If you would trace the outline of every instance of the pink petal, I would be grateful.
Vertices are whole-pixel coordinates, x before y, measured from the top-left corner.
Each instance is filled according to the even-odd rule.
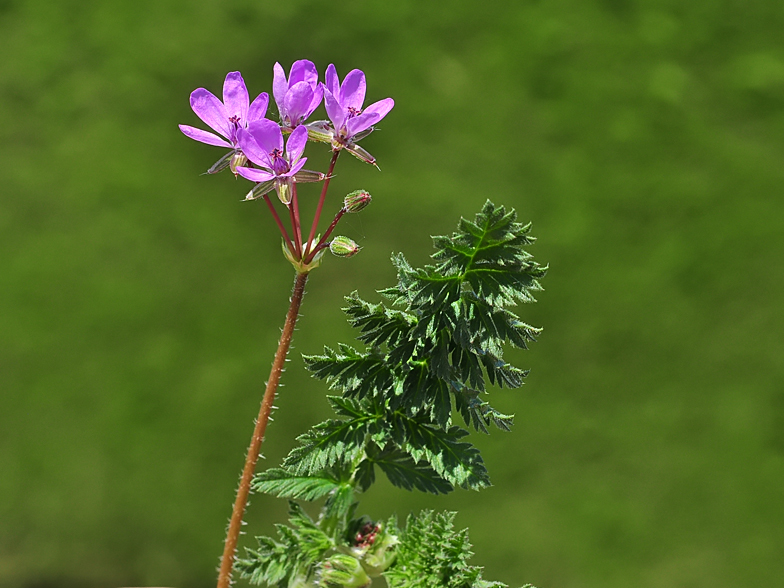
[[[385,117],[394,106],[394,100],[391,98],[386,98],[370,105],[364,109],[363,114],[372,113],[379,114],[379,120]]]
[[[273,150],[278,149],[282,153],[284,149],[282,132],[278,124],[268,119],[263,119],[252,122],[247,129],[253,136],[254,140],[258,145],[268,156]]]
[[[340,88],[339,79],[334,65],[330,64],[327,69],[325,75],[325,86],[335,97],[339,96]]]
[[[372,112],[365,112],[358,116],[350,119],[346,122],[347,135],[351,137],[367,129],[380,120],[381,117],[376,113]]]
[[[283,114],[284,101],[289,85],[286,79],[285,73],[281,65],[276,62],[273,68],[273,95],[281,115]]]
[[[294,165],[291,168],[285,175],[287,177],[292,177],[303,168],[308,158],[302,158]]]
[[[245,167],[237,167],[237,173],[247,179],[257,183],[265,182],[275,178],[275,175],[267,171]]]
[[[271,168],[271,164],[268,152],[263,149],[258,145],[254,135],[248,131],[242,128],[238,130],[238,144],[247,158],[254,163],[262,167]]]
[[[347,115],[346,111],[337,100],[329,89],[325,88],[325,106],[328,116],[336,131],[340,130]]]
[[[314,91],[312,101],[305,115],[306,118],[310,116],[315,109],[319,106],[323,99],[324,88],[323,84],[319,83]]]
[[[188,137],[197,141],[211,145],[223,147],[233,148],[233,145],[224,139],[212,133],[186,125],[179,125],[180,130]]]
[[[301,156],[304,151],[308,138],[307,128],[301,125],[292,132],[287,141],[286,152],[287,153],[289,162],[296,162]]]
[[[303,81],[309,84],[312,88],[318,84],[318,72],[313,62],[306,60],[299,60],[293,63],[291,68],[288,82],[290,87],[294,84]]]
[[[341,92],[339,100],[344,108],[354,108],[360,111],[365,100],[366,86],[365,74],[360,70],[356,69],[349,72],[345,78],[341,87]]]
[[[225,109],[228,117],[237,116],[244,123],[247,119],[248,114],[249,96],[244,80],[239,72],[230,72],[226,77],[223,88],[223,100]]]
[[[269,95],[265,92],[263,92],[252,102],[249,108],[247,118],[248,123],[264,118],[267,111],[269,100]]]
[[[313,91],[309,84],[304,81],[300,81],[291,86],[286,95],[284,106],[286,112],[290,119],[291,125],[295,126],[300,123],[305,116],[313,100]]]
[[[193,110],[200,119],[215,131],[227,138],[231,136],[226,110],[221,102],[210,92],[203,88],[198,88],[192,92],[190,99],[190,103]]]

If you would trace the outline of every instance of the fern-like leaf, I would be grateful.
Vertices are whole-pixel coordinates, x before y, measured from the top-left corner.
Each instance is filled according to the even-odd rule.
[[[489,582],[482,579],[482,568],[468,564],[472,555],[467,530],[457,531],[454,528],[455,513],[434,513],[430,511],[424,511],[418,516],[409,516],[405,528],[401,534],[395,564],[383,574],[390,588],[420,588],[424,586],[431,588],[504,588],[507,586],[499,582]],[[389,524],[395,524],[393,519]]]

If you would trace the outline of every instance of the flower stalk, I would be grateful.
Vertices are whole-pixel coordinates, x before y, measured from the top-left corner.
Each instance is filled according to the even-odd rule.
[[[231,575],[236,555],[236,549],[249,496],[251,483],[260,454],[261,447],[288,352],[304,294],[308,273],[297,273],[288,311],[263,398],[247,454],[230,521],[220,567],[217,588],[229,588],[231,581]]]
[[[286,243],[291,251],[295,250],[291,239],[288,234],[278,214],[269,198],[268,194],[264,194],[263,198],[268,206],[279,229]]]
[[[334,168],[341,150],[334,150],[324,182],[309,236],[308,243],[307,257],[312,259],[313,255],[317,252],[317,248],[312,246],[316,233],[322,210]]]
[[[328,246],[327,241],[341,218],[347,211],[344,207],[338,212],[325,233],[315,246],[311,247],[310,252],[306,258],[304,263],[309,263],[312,259],[319,251]]]

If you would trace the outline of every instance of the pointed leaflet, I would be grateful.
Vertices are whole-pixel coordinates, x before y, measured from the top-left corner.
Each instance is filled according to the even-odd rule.
[[[463,488],[476,490],[490,486],[489,476],[477,448],[469,443],[460,440],[469,433],[458,427],[452,427],[447,431],[428,425],[420,424],[409,420],[409,437],[402,449],[417,461],[424,460],[441,476],[452,484]]]
[[[319,476],[297,476],[282,468],[272,468],[255,476],[252,483],[252,489],[256,492],[267,493],[278,497],[311,501],[316,500],[327,495],[334,490],[340,487],[341,483],[336,477],[326,474]]]
[[[452,491],[454,486],[440,476],[424,461],[416,462],[408,455],[397,449],[393,449],[374,453],[371,458],[373,463],[379,466],[393,485],[408,490],[414,489],[435,494],[445,494]]]

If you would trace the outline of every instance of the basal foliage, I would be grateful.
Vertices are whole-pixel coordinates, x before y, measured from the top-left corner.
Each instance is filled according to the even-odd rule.
[[[487,383],[501,387],[520,388],[527,372],[506,362],[502,353],[507,346],[525,349],[541,330],[523,322],[510,308],[531,301],[547,268],[538,264],[524,248],[534,243],[529,226],[517,223],[515,211],[486,202],[473,221],[462,219],[453,235],[434,237],[433,264],[414,269],[401,254],[393,258],[398,278],[396,286],[380,291],[388,302],[372,304],[355,293],[348,296],[345,311],[363,348],[341,344],[318,355],[305,357],[308,368],[340,395],[328,397],[337,417],[319,424],[298,438],[299,444],[280,466],[256,476],[253,489],[293,500],[313,501],[326,497],[319,520],[314,522],[293,502],[290,526],[278,526],[279,540],[264,538],[238,567],[252,582],[274,586],[365,586],[382,573],[392,588],[489,587],[502,585],[481,580],[480,568],[467,564],[470,554],[466,531],[453,531],[453,515],[426,513],[408,519],[405,529],[399,532],[392,520],[386,525],[354,517],[357,494],[370,488],[379,469],[395,486],[438,494],[452,491],[456,487],[478,490],[491,484],[479,450],[467,440],[470,428],[486,433],[492,425],[508,432],[513,418],[494,409],[487,400]]]

